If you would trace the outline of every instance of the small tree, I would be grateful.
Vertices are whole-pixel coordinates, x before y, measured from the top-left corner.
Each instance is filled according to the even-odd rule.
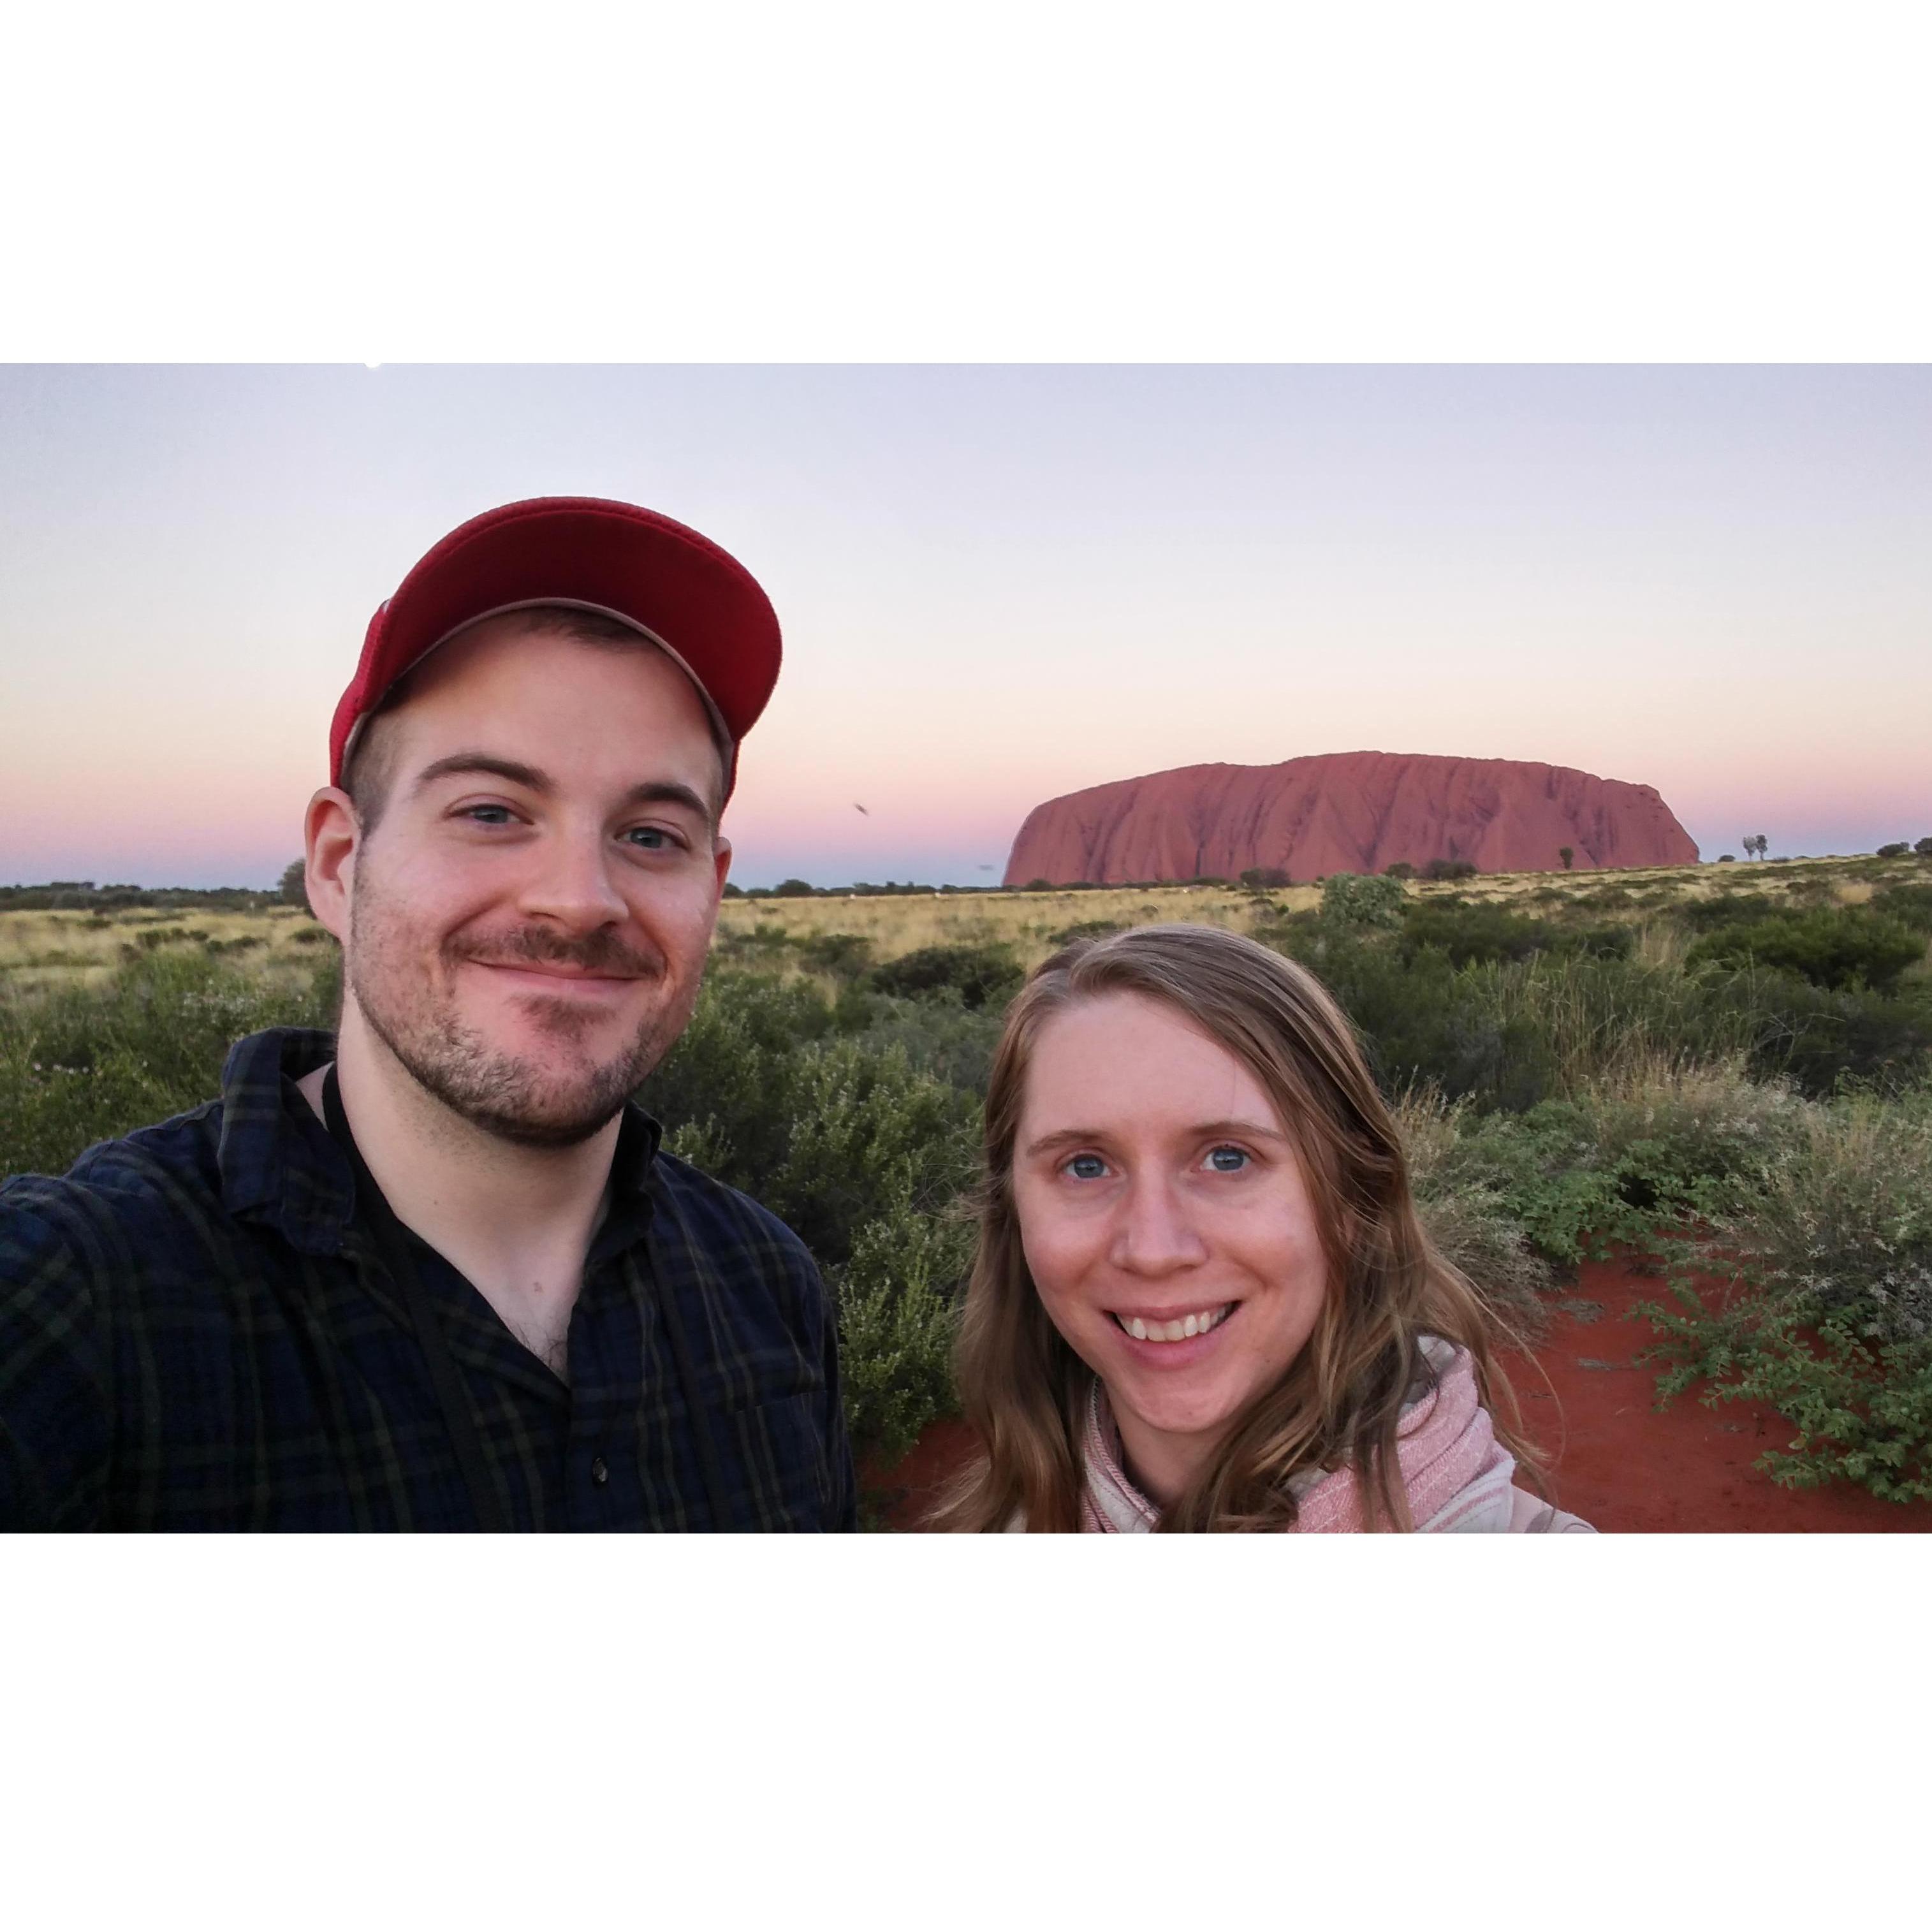
[[[281,874],[278,887],[278,897],[283,903],[299,908],[306,911],[310,911],[305,888],[305,866],[304,860],[298,858],[290,863]]]
[[[808,882],[802,879],[788,878],[780,882],[772,889],[772,896],[784,898],[815,896],[815,889]]]
[[[1398,860],[1390,864],[1384,868],[1383,876],[1396,880],[1413,879],[1416,875],[1416,868],[1412,862],[1406,860]]]
[[[1567,871],[1573,868],[1575,850],[1571,846],[1566,844],[1558,848],[1558,855],[1564,868]]]
[[[1916,842],[1912,849],[1916,855],[1922,858],[1932,858],[1932,836],[1922,838]]]
[[[1906,842],[1900,841],[1882,844],[1877,848],[1876,856],[1886,859],[1902,858],[1908,854],[1910,848]]]

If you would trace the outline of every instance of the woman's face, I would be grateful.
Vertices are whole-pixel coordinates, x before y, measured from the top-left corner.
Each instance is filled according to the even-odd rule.
[[[1327,1292],[1328,1271],[1312,1202],[1296,1150],[1265,1090],[1247,1066],[1162,1001],[1118,992],[1073,1005],[1045,1022],[1034,1040],[1016,1143],[1013,1185],[1026,1258],[1047,1312],[1062,1336],[1105,1383],[1134,1473],[1156,1502],[1170,1502],[1211,1455],[1229,1425],[1255,1396],[1278,1381],[1310,1339]]]

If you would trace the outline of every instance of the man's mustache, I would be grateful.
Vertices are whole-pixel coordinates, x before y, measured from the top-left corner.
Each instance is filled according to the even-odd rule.
[[[490,965],[567,965],[587,974],[648,980],[663,976],[667,963],[659,952],[638,951],[608,932],[596,932],[572,940],[540,928],[524,927],[482,939],[466,941],[452,950],[456,958]]]

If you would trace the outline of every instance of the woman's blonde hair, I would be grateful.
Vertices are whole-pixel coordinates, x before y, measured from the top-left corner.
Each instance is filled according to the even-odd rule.
[[[1499,1439],[1536,1476],[1513,1392],[1494,1355],[1497,1339],[1509,1333],[1470,1282],[1435,1250],[1417,1216],[1401,1141],[1347,1018],[1312,974],[1252,940],[1213,927],[1177,924],[1138,928],[1062,950],[1037,968],[1010,1007],[990,1073],[976,1252],[962,1311],[955,1366],[965,1416],[981,1438],[983,1459],[958,1480],[932,1519],[938,1529],[1070,1531],[1079,1526],[1084,1411],[1094,1377],[1048,1319],[1025,1262],[1012,1179],[1016,1142],[1032,1051],[1045,1022],[1072,1004],[1128,992],[1172,1006],[1253,1072],[1298,1145],[1330,1272],[1329,1292],[1310,1341],[1280,1380],[1237,1418],[1203,1473],[1160,1517],[1161,1530],[1273,1530],[1292,1523],[1297,1508],[1288,1479],[1300,1470],[1353,1467],[1370,1522],[1412,1528],[1396,1451],[1402,1404],[1433,1378],[1420,1342],[1434,1334],[1467,1351]]]

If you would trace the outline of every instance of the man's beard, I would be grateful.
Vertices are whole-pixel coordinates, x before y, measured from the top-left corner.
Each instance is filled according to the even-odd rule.
[[[601,1064],[580,1060],[577,1075],[547,1073],[513,1055],[492,1049],[480,1032],[459,1021],[452,994],[439,998],[406,945],[396,946],[380,893],[372,902],[364,880],[352,907],[350,945],[346,964],[348,987],[372,1030],[419,1085],[458,1116],[499,1139],[537,1148],[580,1144],[606,1126],[668,1051],[688,1018],[696,984],[670,997],[646,1016],[630,1046]],[[571,964],[585,971],[618,974],[656,981],[669,991],[667,963],[660,954],[640,954],[603,932],[568,943],[538,928],[525,926],[502,933],[444,940],[438,951],[446,987],[464,961],[514,964]],[[600,1016],[562,1000],[546,1003],[535,1023],[562,1041],[587,1031]]]

